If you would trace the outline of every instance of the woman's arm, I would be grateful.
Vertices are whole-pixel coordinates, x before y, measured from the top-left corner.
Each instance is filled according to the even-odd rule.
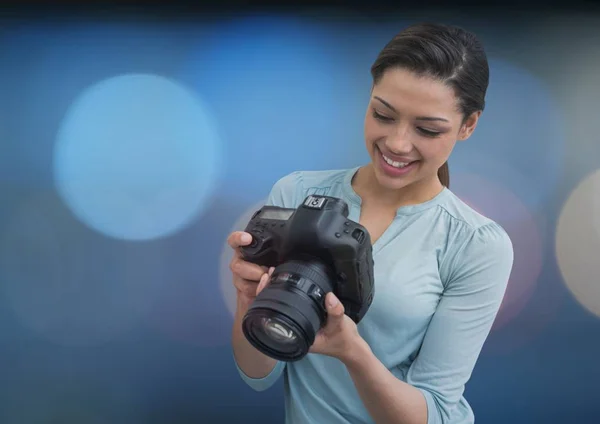
[[[395,377],[373,353],[364,340],[360,339],[352,350],[352,354],[343,360],[357,389],[359,395],[374,421],[378,424],[426,424],[428,420],[428,413],[426,400],[421,391]]]
[[[253,389],[259,391],[265,390],[272,386],[282,373],[286,365],[283,361],[277,361],[265,355],[252,346],[243,334],[242,327],[242,320],[251,303],[238,295],[236,309],[232,331],[232,346],[234,362],[242,379]],[[279,179],[273,186],[265,204],[282,207],[295,207],[296,190],[301,190],[300,172],[294,172]]]
[[[476,230],[463,249],[455,257],[445,289],[435,313],[431,320],[418,355],[408,371],[406,383],[396,378],[374,355],[363,339],[357,340],[347,354],[339,358],[344,362],[367,409],[377,424],[452,424],[452,410],[459,401],[496,316],[503,298],[513,264],[513,250],[511,241],[502,228],[493,222]]]

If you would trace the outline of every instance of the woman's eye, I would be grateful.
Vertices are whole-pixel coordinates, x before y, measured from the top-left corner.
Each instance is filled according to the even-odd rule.
[[[381,122],[388,123],[389,123],[395,120],[394,119],[390,117],[384,115],[378,112],[377,110],[373,109],[372,113],[373,117]],[[429,130],[424,128],[418,127],[418,131],[422,134],[427,137],[431,137],[431,138],[439,136],[442,133],[438,131]]]
[[[373,110],[373,117],[378,120],[384,122],[388,122],[393,121],[393,119],[379,113],[375,110]]]
[[[422,128],[419,127],[418,130],[424,135],[428,137],[435,137],[439,135],[440,133],[441,132],[429,130]]]

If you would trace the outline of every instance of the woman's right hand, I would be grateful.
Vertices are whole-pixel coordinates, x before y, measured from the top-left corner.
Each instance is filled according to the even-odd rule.
[[[232,332],[232,345],[236,362],[242,371],[251,378],[265,378],[274,368],[277,362],[272,358],[267,356],[255,348],[244,335],[242,326],[243,318],[257,295],[266,286],[273,270],[245,261],[242,257],[240,248],[252,243],[252,236],[245,232],[232,232],[227,239],[229,245],[234,251],[234,255],[230,263],[230,268],[233,274],[233,283],[237,292],[237,304]]]
[[[237,231],[230,234],[227,241],[229,245],[234,251],[234,255],[230,263],[230,268],[233,274],[233,283],[237,291],[238,299],[242,300],[245,304],[250,305],[258,294],[268,283],[270,276],[275,268],[268,269],[265,267],[245,261],[241,254],[240,247],[248,245],[252,242],[252,237],[248,232]]]

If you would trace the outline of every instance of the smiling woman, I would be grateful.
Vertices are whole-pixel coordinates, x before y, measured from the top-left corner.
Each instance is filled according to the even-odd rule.
[[[231,266],[237,297],[233,337],[234,356],[242,378],[257,391],[270,387],[284,372],[286,376],[286,423],[339,423],[466,424],[475,422],[473,412],[463,393],[501,304],[513,264],[512,242],[501,225],[475,211],[450,191],[447,163],[457,141],[467,140],[475,129],[485,104],[489,73],[486,54],[474,34],[457,27],[424,23],[406,28],[386,45],[372,66],[373,86],[364,121],[364,138],[372,162],[353,169],[293,172],[275,183],[267,203],[286,208],[297,208],[308,193],[321,192],[347,201],[350,219],[361,223],[369,231],[373,245],[375,296],[366,315],[357,326],[347,315],[333,292],[324,297],[328,316],[307,356],[295,362],[279,362],[255,350],[242,335],[241,318],[268,281],[270,273],[233,255]],[[228,238],[234,249],[252,242],[248,234],[236,232]]]
[[[411,180],[417,180],[426,172],[433,178],[438,178],[435,173],[430,172],[432,168],[439,169],[446,164],[445,160],[448,156],[455,142],[450,133],[453,125],[459,126],[461,122],[460,111],[456,111],[451,87],[438,84],[434,80],[424,79],[405,69],[393,69],[381,76],[379,83],[374,86],[371,104],[372,114],[367,116],[365,124],[365,136],[368,149],[381,175],[388,175],[392,178],[412,172]],[[395,188],[399,188],[398,183],[407,184],[409,180],[403,179],[393,183]],[[436,113],[436,116],[421,115],[423,113]],[[427,139],[439,139],[438,143],[433,143]],[[439,181],[446,187],[450,181]],[[477,116],[473,116],[471,126],[475,123]],[[387,96],[390,100],[384,100],[382,96]],[[416,149],[411,151],[414,144]]]
[[[424,173],[431,167],[437,167],[437,176],[433,176],[434,180],[438,179],[443,186],[449,187],[449,172],[447,159],[457,140],[467,139],[476,127],[477,121],[485,105],[485,95],[489,78],[488,64],[484,50],[473,38],[470,42],[471,51],[467,54],[466,45],[453,44],[447,37],[451,34],[436,33],[431,26],[429,35],[424,35],[417,27],[402,32],[383,49],[371,69],[374,82],[371,104],[372,116],[367,115],[365,126],[366,143],[374,144],[376,138],[386,136],[386,140],[397,143],[398,154],[394,152],[388,143],[388,151],[382,151],[381,146],[376,144],[378,153],[384,153],[383,162],[397,169],[401,163],[408,168],[399,175],[408,173],[419,165],[425,165]],[[437,143],[415,142],[415,149],[428,157],[419,158],[403,157],[402,149],[411,148],[411,143],[416,139],[421,141],[425,138],[439,139]],[[457,68],[448,59],[461,54],[462,66]],[[428,41],[430,48],[421,50],[427,54],[417,53]],[[382,165],[381,170],[399,174]],[[464,65],[471,67],[472,72],[464,72]],[[384,127],[376,124],[398,124]],[[384,134],[387,130],[397,134]],[[367,146],[373,159],[373,151]],[[405,42],[396,42],[398,38]]]

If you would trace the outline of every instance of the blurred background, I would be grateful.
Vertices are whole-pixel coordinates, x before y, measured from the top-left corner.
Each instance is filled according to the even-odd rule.
[[[198,6],[109,7],[32,5],[5,6],[0,16],[0,424],[281,423],[283,419],[283,381],[266,392],[254,393],[237,375],[229,345],[234,303],[225,237],[234,229],[242,229],[277,179],[295,170],[348,168],[368,162],[361,131],[371,83],[369,67],[389,38],[408,25],[423,20],[459,24],[477,33],[486,45],[492,71],[486,109],[473,138],[458,144],[450,162],[451,189],[473,207],[503,225],[514,242],[515,264],[504,303],[465,392],[479,423],[597,423],[600,409],[600,142],[598,133],[600,88],[600,11],[578,5],[531,10],[511,6],[482,8],[370,5],[348,2],[343,8],[334,4],[249,7],[230,3],[203,9]]]

